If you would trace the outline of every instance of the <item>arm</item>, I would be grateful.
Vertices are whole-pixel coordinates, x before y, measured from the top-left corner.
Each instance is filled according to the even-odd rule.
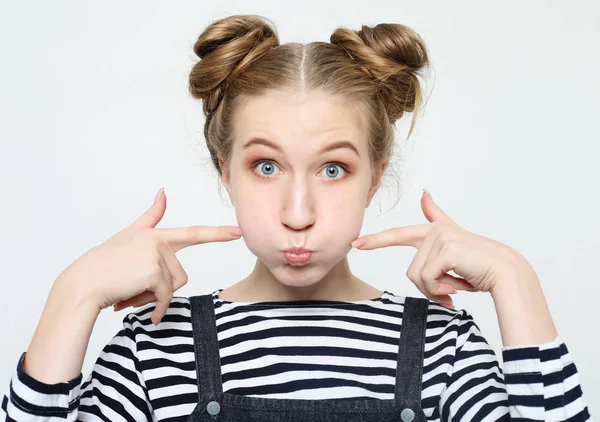
[[[590,416],[582,392],[576,366],[567,347],[557,333],[538,278],[533,268],[521,254],[517,252],[517,262],[515,274],[498,282],[491,294],[494,301],[503,343],[504,372],[511,410],[511,417],[521,417],[529,415],[534,419],[547,420],[565,420],[573,416],[573,420],[589,420]],[[529,396],[524,402],[517,399],[520,394]]]
[[[28,349],[21,363],[25,372],[33,378],[44,383],[54,384],[74,379],[81,373],[83,362],[93,328],[101,309],[78,292],[76,288],[76,284],[60,277],[53,284],[37,327]],[[47,364],[52,361],[52,365]]]
[[[0,412],[0,420],[37,421],[64,420],[68,421],[99,420],[123,421],[127,420],[152,421],[152,410],[147,398],[147,389],[140,370],[132,318],[129,314],[123,321],[123,327],[111,341],[105,346],[92,369],[91,373],[82,385],[81,372],[74,378],[65,382],[49,383],[40,382],[24,370],[23,361],[27,353],[22,355],[5,396],[3,397]]]
[[[558,336],[538,278],[535,272],[524,256],[515,251],[516,261],[512,271],[508,274],[503,275],[490,292],[494,302],[504,347],[522,346],[552,342]]]
[[[457,346],[453,371],[447,387],[440,397],[439,410],[442,421],[490,421],[509,420],[532,421],[593,421],[583,397],[576,368],[572,358],[565,345],[558,337],[550,342],[538,345],[503,347],[502,352],[505,364],[501,367],[495,353],[482,334],[470,314],[462,309],[458,329]]]

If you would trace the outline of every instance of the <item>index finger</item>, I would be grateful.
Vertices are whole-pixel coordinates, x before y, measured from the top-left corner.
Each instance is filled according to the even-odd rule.
[[[358,238],[365,241],[364,245],[358,246],[357,249],[364,250],[369,250],[392,246],[411,246],[419,249],[425,237],[431,228],[431,224],[427,223],[428,224],[422,224],[407,226],[391,228],[381,232],[363,236]]]
[[[191,246],[205,243],[230,241],[240,238],[242,233],[236,234],[233,232],[237,229],[241,232],[240,228],[236,226],[190,226],[188,227],[166,228],[156,228],[152,230],[158,230],[160,238],[168,243],[172,250],[176,252],[184,248]]]

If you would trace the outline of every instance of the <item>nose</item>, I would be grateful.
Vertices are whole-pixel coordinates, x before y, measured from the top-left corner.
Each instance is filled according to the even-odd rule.
[[[313,225],[315,221],[314,200],[311,187],[306,181],[297,179],[291,181],[290,185],[284,187],[285,191],[283,198],[283,203],[281,219],[282,223],[294,230],[302,230]]]

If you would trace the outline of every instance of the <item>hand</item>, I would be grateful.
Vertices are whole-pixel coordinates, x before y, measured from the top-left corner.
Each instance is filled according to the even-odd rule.
[[[176,228],[155,228],[164,215],[166,208],[166,197],[161,189],[157,195],[154,204],[149,209],[130,225],[104,242],[84,254],[63,271],[57,281],[74,293],[77,297],[89,301],[103,309],[114,304],[117,311],[130,306],[138,306],[156,301],[156,307],[151,318],[156,325],[166,313],[175,291],[187,283],[188,277],[174,253],[186,247],[210,242],[229,241],[240,238],[241,230],[235,226],[222,226],[218,227],[196,226]],[[231,229],[238,230],[239,234],[231,234]]]
[[[391,246],[412,246],[419,249],[407,271],[407,276],[427,298],[450,307],[454,307],[450,295],[458,290],[492,292],[499,280],[515,275],[518,266],[523,265],[519,252],[500,242],[470,232],[462,228],[446,215],[429,194],[424,193],[421,200],[421,206],[425,216],[430,223],[426,224],[392,228],[379,233],[358,237],[351,245],[362,250],[368,250]],[[451,270],[463,278],[446,274]]]

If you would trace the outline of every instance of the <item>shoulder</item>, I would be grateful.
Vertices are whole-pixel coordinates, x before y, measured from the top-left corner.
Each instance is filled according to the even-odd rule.
[[[158,325],[155,327],[150,318],[152,313],[156,307],[156,303],[154,302],[144,305],[138,308],[133,312],[128,313],[124,318],[123,322],[136,325],[138,327],[145,327],[152,325],[155,329],[166,328],[164,324],[168,323],[187,322],[191,322],[191,304],[190,297],[180,296],[174,296],[170,303],[166,313]],[[216,291],[204,294],[211,294],[213,298],[218,297],[218,289]]]
[[[167,311],[161,322],[164,321],[164,318],[183,314],[190,310],[190,300],[188,297],[184,297],[174,296],[170,303]],[[127,317],[132,319],[143,320],[149,319],[151,314],[155,309],[157,303],[153,302],[142,306],[136,309],[135,311],[128,314]]]
[[[128,338],[129,347],[132,351],[137,361],[141,364],[140,368],[146,370],[157,369],[165,364],[172,365],[182,365],[182,361],[193,361],[193,354],[194,350],[190,298],[186,297],[176,296],[171,300],[166,313],[157,325],[152,322],[151,316],[156,307],[155,301],[137,308],[125,315],[123,319],[123,325],[120,335]]]
[[[472,320],[472,316],[464,309],[458,308],[453,309],[424,297],[405,296],[397,295],[391,292],[385,291],[380,300],[384,304],[394,304],[399,305],[404,309],[407,299],[411,299],[421,301],[427,303],[427,323],[432,325],[448,323],[455,323],[460,320]]]
[[[452,338],[456,348],[460,348],[469,337],[478,337],[479,340],[485,342],[485,340],[482,336],[472,314],[465,309],[456,307],[455,309],[449,308],[439,303],[426,298],[396,295],[387,291],[382,297],[382,300],[401,305],[403,309],[407,298],[419,299],[427,302],[427,332],[428,342],[434,343]]]
[[[177,335],[176,331],[191,331],[191,306],[190,297],[174,296],[170,303],[166,313],[157,326],[152,322],[151,316],[157,306],[155,302],[144,305],[125,315],[123,319],[124,328],[129,328],[134,335],[162,332],[168,332],[172,335]]]

